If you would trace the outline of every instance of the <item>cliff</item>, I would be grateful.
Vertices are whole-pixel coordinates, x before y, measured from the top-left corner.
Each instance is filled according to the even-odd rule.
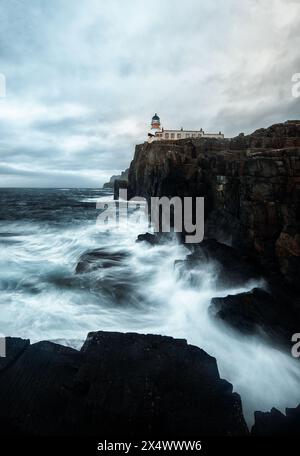
[[[287,281],[294,282],[300,271],[300,239],[299,235],[300,209],[300,121],[290,121],[283,124],[277,124],[265,129],[261,129],[248,136],[241,135],[235,138],[222,140],[202,139],[155,142],[151,144],[146,143],[136,146],[135,154],[129,170],[128,185],[129,198],[135,196],[143,196],[149,198],[153,196],[205,196],[206,227],[205,232],[207,238],[213,238],[221,242],[225,242],[240,250],[252,253],[265,264],[277,264]]]
[[[246,136],[242,134],[232,139],[202,139],[147,143],[136,146],[135,154],[129,170],[128,197],[142,196],[148,199],[152,196],[203,196],[205,200],[205,237],[209,243],[187,245],[192,251],[185,262],[185,268],[196,267],[204,262],[215,262],[219,284],[231,282],[232,286],[246,283],[246,279],[239,271],[255,270],[258,274],[252,274],[252,278],[264,277],[266,283],[265,292],[255,291],[251,294],[243,294],[212,301],[211,311],[215,316],[224,320],[241,332],[259,332],[276,344],[282,344],[290,350],[292,333],[299,332],[300,320],[299,278],[300,274],[300,121],[290,121],[253,132]],[[219,246],[210,240],[220,242]]]

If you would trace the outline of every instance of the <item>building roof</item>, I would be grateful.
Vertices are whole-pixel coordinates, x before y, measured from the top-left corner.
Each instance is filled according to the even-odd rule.
[[[156,112],[155,114],[152,118],[152,122],[153,120],[160,121],[160,119],[158,115],[157,114]]]
[[[165,132],[169,133],[167,132],[185,133],[204,133],[204,131],[202,130],[189,130],[181,129],[177,130],[173,129],[164,129],[164,133]]]

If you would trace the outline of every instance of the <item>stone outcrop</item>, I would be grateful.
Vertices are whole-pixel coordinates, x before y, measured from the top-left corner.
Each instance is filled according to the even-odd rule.
[[[192,252],[187,256],[185,260],[179,260],[175,263],[183,272],[190,271],[190,281],[191,285],[197,286],[201,280],[201,271],[205,271],[209,268],[213,268],[213,273],[216,279],[218,289],[231,288],[245,286],[250,283],[254,283],[261,279],[262,275],[262,268],[250,258],[242,255],[230,246],[220,243],[213,239],[206,239],[201,243],[190,246]]]
[[[243,293],[220,298],[213,298],[211,303],[210,310],[213,315],[230,324],[236,329],[245,334],[251,334],[260,333],[261,336],[269,340],[273,346],[278,346],[285,345],[290,351],[291,345],[291,335],[299,331],[299,315],[297,311],[291,307],[286,309],[282,300],[263,290],[255,287],[251,292]]]
[[[216,360],[199,348],[189,345],[185,341],[163,336],[99,332],[89,334],[80,351],[48,342],[41,342],[30,345],[29,341],[7,338],[7,361],[0,365],[0,434],[45,435],[82,435],[123,436],[130,438],[137,436],[172,436],[181,437],[211,435],[246,435],[248,431],[242,413],[240,396],[232,391],[232,385],[219,377]]]

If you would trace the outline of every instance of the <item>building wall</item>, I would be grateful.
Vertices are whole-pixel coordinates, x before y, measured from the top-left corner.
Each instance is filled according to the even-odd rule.
[[[192,139],[201,138],[214,138],[219,139],[224,138],[224,134],[220,133],[216,134],[208,134],[203,132],[203,130],[194,131],[188,130],[162,130],[157,132],[156,132],[154,138],[153,136],[152,140],[172,140],[185,139],[194,138]]]

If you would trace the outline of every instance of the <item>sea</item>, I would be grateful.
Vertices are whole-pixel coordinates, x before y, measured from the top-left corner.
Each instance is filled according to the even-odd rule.
[[[253,422],[254,410],[269,411],[273,406],[282,411],[287,407],[296,407],[300,401],[300,364],[287,352],[281,351],[257,336],[242,336],[213,316],[209,309],[211,298],[218,296],[224,296],[250,290],[256,283],[247,284],[242,288],[218,289],[214,265],[198,268],[193,274],[198,274],[201,280],[191,281],[188,272],[182,273],[175,260],[183,260],[189,252],[174,239],[163,245],[151,246],[143,242],[136,242],[138,234],[148,231],[148,222],[140,217],[132,217],[118,223],[114,220],[99,221],[102,207],[114,207],[112,194],[108,190],[75,188],[41,189],[1,188],[0,193],[0,334],[6,336],[28,338],[33,343],[43,340],[48,340],[80,349],[88,333],[97,330],[159,334],[185,339],[191,344],[201,348],[217,360],[220,376],[233,384],[233,390],[241,395],[245,417],[250,427]],[[82,254],[99,248],[108,254],[122,253],[122,259],[112,267],[95,269],[81,274],[76,273],[76,267]]]

